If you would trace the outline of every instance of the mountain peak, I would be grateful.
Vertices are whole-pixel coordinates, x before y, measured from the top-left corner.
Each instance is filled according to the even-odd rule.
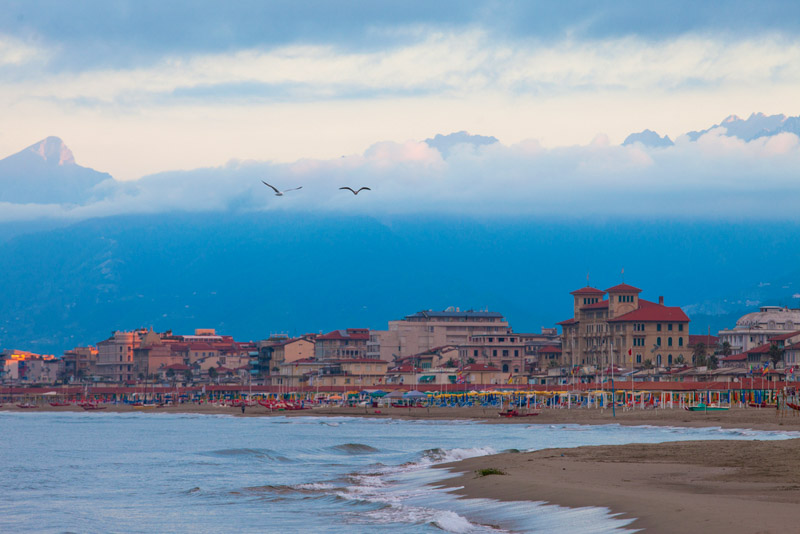
[[[70,150],[59,137],[54,136],[50,136],[25,149],[26,152],[31,152],[37,155],[49,165],[75,165],[74,156]]]

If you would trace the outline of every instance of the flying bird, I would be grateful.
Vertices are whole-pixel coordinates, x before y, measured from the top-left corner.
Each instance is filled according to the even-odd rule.
[[[341,187],[338,189],[343,190],[347,190],[351,191],[354,195],[357,195],[360,191],[365,190],[371,191],[372,190],[368,187],[362,187],[357,190],[353,190],[352,188],[348,187]]]
[[[278,190],[277,188],[273,186],[262,180],[262,183],[270,188],[275,191],[275,196],[283,196],[285,192],[302,189],[302,186],[297,187],[295,188],[287,189],[283,191]]]

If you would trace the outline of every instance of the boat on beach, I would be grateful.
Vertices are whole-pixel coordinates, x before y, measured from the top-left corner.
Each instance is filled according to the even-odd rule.
[[[100,410],[108,408],[105,406],[101,406],[97,404],[86,402],[87,403],[82,403],[80,406],[85,410],[89,411],[94,410]]]
[[[708,405],[701,403],[694,406],[686,406],[685,409],[689,411],[701,412],[718,411],[726,411],[730,409],[730,406]]]
[[[502,412],[498,412],[500,417],[524,417],[535,416],[539,415],[539,412],[524,413],[520,413],[517,409],[509,409]]]

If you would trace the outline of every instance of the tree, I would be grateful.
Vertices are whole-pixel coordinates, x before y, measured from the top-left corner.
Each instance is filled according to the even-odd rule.
[[[685,364],[685,360],[683,356],[684,355],[678,355],[675,359],[674,361],[675,365],[681,366]]]
[[[144,381],[145,377],[145,374],[143,373],[139,373],[137,378],[138,378],[139,381]]]
[[[470,357],[467,361],[467,364],[472,364],[476,363],[476,360],[474,358]]]
[[[454,358],[450,358],[446,363],[445,361],[444,367],[449,368],[454,368],[458,366],[458,364]]]
[[[783,350],[776,345],[777,344],[772,344],[769,349],[768,354],[769,358],[773,363],[773,368],[777,368],[778,363],[782,361],[783,357]]]
[[[184,374],[184,379],[186,383],[190,383],[192,382],[193,374],[191,369],[187,369],[183,374]]]
[[[701,367],[707,365],[707,361],[706,357],[707,353],[707,348],[705,343],[700,342],[695,345],[693,353],[693,359],[696,366]]]
[[[166,373],[166,375],[172,382],[174,387],[175,381],[175,376],[176,374],[174,369],[168,369]]]
[[[718,368],[718,358],[716,355],[712,355],[707,358],[707,365],[708,369],[713,370]]]
[[[726,342],[722,342],[719,346],[719,353],[723,356],[730,356],[732,352],[732,348],[729,342],[725,341]]]
[[[653,367],[653,362],[649,359],[645,359],[642,364],[642,367],[645,369],[652,369]]]
[[[213,381],[218,375],[218,373],[216,369],[212,367],[208,369],[208,376],[210,381]]]

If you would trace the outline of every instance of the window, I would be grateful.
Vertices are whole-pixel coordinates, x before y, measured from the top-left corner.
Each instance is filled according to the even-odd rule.
[[[642,355],[640,354],[636,354],[636,362],[637,364],[641,364],[642,362]]]
[[[497,356],[497,350],[495,349],[494,348],[492,352],[494,353],[492,354],[494,358],[495,357]]]
[[[681,347],[683,346],[683,339],[684,338],[680,337],[678,339],[678,346]]]
[[[673,329],[673,324],[671,323],[669,324],[668,325],[668,331],[672,331]]]
[[[476,348],[474,351],[474,356],[477,357],[478,355],[478,351]]]
[[[672,354],[669,354],[667,360],[669,366],[671,366],[673,362],[673,358]]]
[[[656,344],[657,346],[661,346],[661,337],[657,337],[657,341]]]
[[[505,349],[503,349],[502,352],[502,356],[504,357],[508,357],[509,355],[509,350]]]
[[[681,333],[684,329],[684,326],[682,323],[678,325],[678,329]]]
[[[656,330],[660,332],[662,330],[662,326],[660,322],[659,324],[658,322]]]
[[[668,343],[667,343],[670,348],[673,344],[672,336],[668,338]]]
[[[519,353],[518,349],[515,349],[514,352],[514,356],[517,357],[518,357]]]

